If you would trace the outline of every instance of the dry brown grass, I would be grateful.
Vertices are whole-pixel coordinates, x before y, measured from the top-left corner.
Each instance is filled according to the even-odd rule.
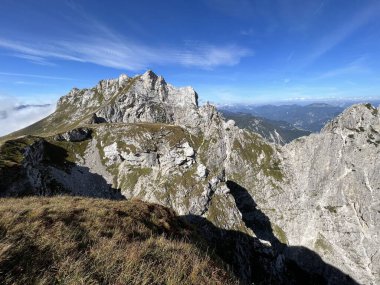
[[[200,239],[192,232],[191,228],[179,220],[172,210],[158,205],[145,203],[140,201],[113,201],[96,199],[69,197],[60,197],[48,198],[32,197],[19,199],[0,199],[0,284],[205,284],[237,284],[236,280],[214,255],[208,252]]]

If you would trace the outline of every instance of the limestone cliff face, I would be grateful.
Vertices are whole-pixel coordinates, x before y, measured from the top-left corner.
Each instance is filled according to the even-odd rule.
[[[191,126],[194,121],[199,121],[198,108],[198,96],[194,89],[190,87],[176,88],[171,85],[166,83],[163,77],[157,75],[151,71],[147,71],[143,75],[139,75],[131,78],[123,74],[119,78],[110,80],[102,80],[95,88],[81,90],[77,89],[73,89],[68,95],[61,98],[58,103],[57,110],[70,109],[71,118],[78,119],[83,119],[84,115],[88,116],[90,112],[94,113],[100,122],[114,123],[118,122],[123,123],[133,123],[142,122],[176,124],[176,125]]]
[[[34,185],[33,178],[26,184],[29,192],[40,193],[51,193],[60,192],[99,197],[103,191],[105,197],[117,197],[116,191],[127,198],[135,197],[172,207],[180,214],[202,215],[210,219],[223,228],[240,230],[251,233],[242,220],[233,198],[228,192],[226,181],[234,178],[252,181],[253,186],[263,192],[270,188],[276,187],[281,173],[277,156],[273,146],[268,145],[257,135],[237,128],[233,121],[225,122],[213,105],[198,106],[196,93],[191,87],[175,88],[150,71],[132,78],[122,75],[117,79],[100,81],[96,87],[82,90],[75,89],[59,100],[56,112],[42,121],[15,134],[16,135],[26,134],[44,137],[44,146],[39,163],[41,169],[38,173],[47,183]],[[56,189],[52,190],[48,189],[53,183]],[[3,195],[11,193],[5,190]]]
[[[354,280],[364,284],[380,284],[379,231],[379,158],[380,128],[378,110],[369,105],[353,106],[327,125],[322,133],[299,139],[283,147],[267,143],[259,135],[236,127],[233,121],[226,122],[212,105],[198,106],[196,91],[189,87],[176,88],[166,83],[163,78],[150,71],[132,78],[122,74],[118,79],[100,81],[93,89],[75,89],[59,100],[56,112],[45,119],[6,138],[7,142],[2,143],[0,153],[0,177],[4,177],[0,186],[0,197],[30,194],[49,195],[58,193],[111,198],[137,198],[171,207],[191,222],[196,222],[198,226],[226,259],[233,259],[232,266],[244,282],[264,282],[270,278],[274,284],[314,284],[309,280],[317,280],[326,284],[355,284]],[[226,239],[233,253],[225,255]]]
[[[326,125],[321,133],[300,139],[285,146],[282,150],[284,165],[290,181],[288,193],[293,201],[287,205],[282,203],[280,207],[287,213],[283,226],[286,232],[289,243],[294,245],[301,244],[318,252],[328,262],[339,266],[345,272],[356,278],[361,284],[380,284],[380,253],[379,249],[380,235],[380,136],[380,121],[379,110],[369,105],[354,105]]]

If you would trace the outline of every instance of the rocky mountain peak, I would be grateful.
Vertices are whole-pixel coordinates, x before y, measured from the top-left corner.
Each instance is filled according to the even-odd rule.
[[[144,80],[156,80],[158,78],[157,74],[155,74],[152,70],[148,70],[143,74],[142,73],[141,78]]]
[[[158,76],[151,70],[147,70],[144,74],[140,76],[140,79],[144,82],[144,86],[149,90],[161,89],[166,87],[166,83],[163,77],[162,76]]]
[[[121,74],[118,78],[118,82],[119,86],[123,85],[124,82],[128,81],[129,77],[129,76],[125,74]]]
[[[122,75],[115,79],[102,80],[94,88],[74,89],[60,99],[56,112],[43,120],[8,137],[0,147],[0,196],[47,195],[66,193],[85,196],[108,198],[136,198],[169,206],[182,216],[195,223],[205,237],[210,239],[230,261],[234,269],[246,284],[267,284],[268,277],[280,279],[275,284],[311,284],[299,281],[292,283],[292,276],[286,275],[293,269],[304,270],[294,274],[313,280],[315,275],[320,278],[315,284],[380,284],[380,253],[379,249],[380,210],[379,206],[380,172],[379,156],[380,132],[379,110],[368,104],[354,105],[326,125],[323,132],[296,140],[282,147],[268,143],[255,133],[238,128],[232,120],[226,122],[214,106],[208,104],[198,107],[197,94],[191,87],[176,88],[149,70],[143,74],[132,77]],[[211,221],[211,225],[205,228],[201,221]],[[230,252],[225,250],[228,244],[234,249]],[[263,272],[262,281],[256,272]],[[221,231],[215,232],[217,226]]]
[[[132,123],[140,122],[157,123],[166,123],[190,126],[198,126],[200,114],[198,108],[198,96],[194,89],[190,87],[182,87],[178,88],[167,83],[163,77],[156,74],[150,69],[143,74],[132,77],[122,74],[118,78],[105,80],[101,80],[95,87],[82,89],[74,88],[65,96],[59,99],[56,113],[52,115],[59,117],[60,121],[65,120],[65,125],[91,121],[90,119],[95,116],[100,119],[96,121],[113,123],[117,122]]]
[[[366,104],[355,104],[348,108],[341,114],[328,123],[322,130],[321,133],[338,132],[348,132],[352,131],[359,132],[363,132],[370,129],[380,129],[380,110],[368,103]]]

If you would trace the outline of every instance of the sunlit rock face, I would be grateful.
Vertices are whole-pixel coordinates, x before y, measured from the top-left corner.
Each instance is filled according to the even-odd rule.
[[[114,123],[119,122],[128,123],[145,122],[174,124],[188,126],[193,125],[194,121],[198,121],[199,117],[197,112],[198,104],[198,96],[194,89],[190,87],[176,88],[171,85],[166,83],[164,79],[151,71],[148,71],[142,75],[131,78],[125,75],[121,75],[118,79],[106,80],[102,80],[95,88],[82,90],[74,89],[66,96],[60,99],[57,108],[69,106],[76,109],[74,117],[78,117],[83,115],[83,111],[87,112],[89,107],[98,107],[94,113],[98,118],[103,118],[104,122]]]
[[[354,105],[327,125],[321,133],[298,139],[284,146],[267,143],[260,135],[238,128],[232,120],[226,122],[213,105],[198,106],[198,95],[191,87],[175,88],[151,71],[132,77],[123,75],[115,79],[100,81],[95,87],[88,89],[74,89],[59,100],[56,112],[38,123],[8,136],[1,146],[0,169],[0,196],[7,196],[68,194],[116,199],[137,198],[171,207],[190,222],[195,222],[210,241],[217,248],[229,245],[233,250],[220,253],[231,265],[244,282],[260,283],[269,278],[276,284],[309,284],[301,276],[328,284],[356,284],[379,284],[380,259],[379,255],[380,203],[379,159],[380,137],[379,110],[369,105]]]
[[[284,222],[284,226],[290,243],[304,245],[320,253],[330,264],[337,264],[349,274],[356,277],[361,284],[380,284],[380,253],[378,249],[380,240],[380,142],[380,121],[379,110],[369,105],[360,104],[352,106],[326,125],[320,134],[312,135],[289,144],[283,148],[284,166],[287,170],[292,188],[291,195],[293,203],[286,207],[287,215],[292,221]]]

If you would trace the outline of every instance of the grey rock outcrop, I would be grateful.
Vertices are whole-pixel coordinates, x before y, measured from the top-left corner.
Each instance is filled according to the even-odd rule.
[[[30,144],[35,151],[21,150],[17,167],[22,170],[22,178],[12,180],[0,190],[0,196],[17,195],[17,189],[32,189],[33,194],[48,195],[58,193],[111,198],[136,198],[169,206],[190,220],[206,220],[214,224],[212,242],[223,244],[223,237],[234,245],[234,267],[247,283],[263,281],[255,273],[251,260],[258,267],[263,260],[263,272],[271,273],[275,284],[302,284],[289,271],[289,262],[328,284],[338,284],[346,274],[362,284],[380,284],[379,221],[380,190],[379,171],[380,129],[379,110],[369,105],[355,105],[326,125],[321,133],[298,139],[284,146],[267,143],[260,135],[238,128],[232,120],[226,122],[213,105],[198,106],[198,95],[191,87],[175,88],[150,71],[131,78],[123,74],[117,79],[100,81],[96,87],[82,90],[74,89],[59,100],[56,112],[33,126],[13,135],[40,135],[39,144]],[[10,169],[8,161],[0,168],[0,177],[5,177]]]
[[[297,140],[283,147],[284,166],[290,179],[290,185],[288,193],[293,201],[287,205],[283,203],[279,204],[282,210],[288,212],[288,221],[281,223],[286,234],[289,244],[305,246],[317,252],[328,262],[337,266],[362,284],[380,284],[380,253],[379,249],[380,237],[380,165],[379,161],[380,153],[380,121],[379,110],[369,105],[359,104],[349,108],[325,126],[321,133]]]
[[[91,138],[91,130],[88,128],[78,128],[71,130],[61,134],[56,135],[54,138],[57,142],[58,141],[79,142]]]
[[[187,126],[192,125],[193,120],[199,120],[199,116],[197,111],[198,105],[198,96],[194,89],[190,87],[175,88],[171,85],[166,83],[163,77],[157,75],[149,70],[143,74],[131,78],[125,75],[121,75],[118,79],[106,80],[100,81],[96,87],[91,89],[73,89],[68,95],[60,98],[56,109],[70,108],[71,118],[78,119],[82,119],[85,115],[88,121],[116,123],[116,122],[131,123],[144,122],[173,124]],[[88,111],[92,111],[91,115]]]
[[[102,118],[98,117],[95,113],[93,114],[92,114],[90,118],[86,121],[85,122],[85,123],[90,124],[94,124],[105,123],[106,121]]]

